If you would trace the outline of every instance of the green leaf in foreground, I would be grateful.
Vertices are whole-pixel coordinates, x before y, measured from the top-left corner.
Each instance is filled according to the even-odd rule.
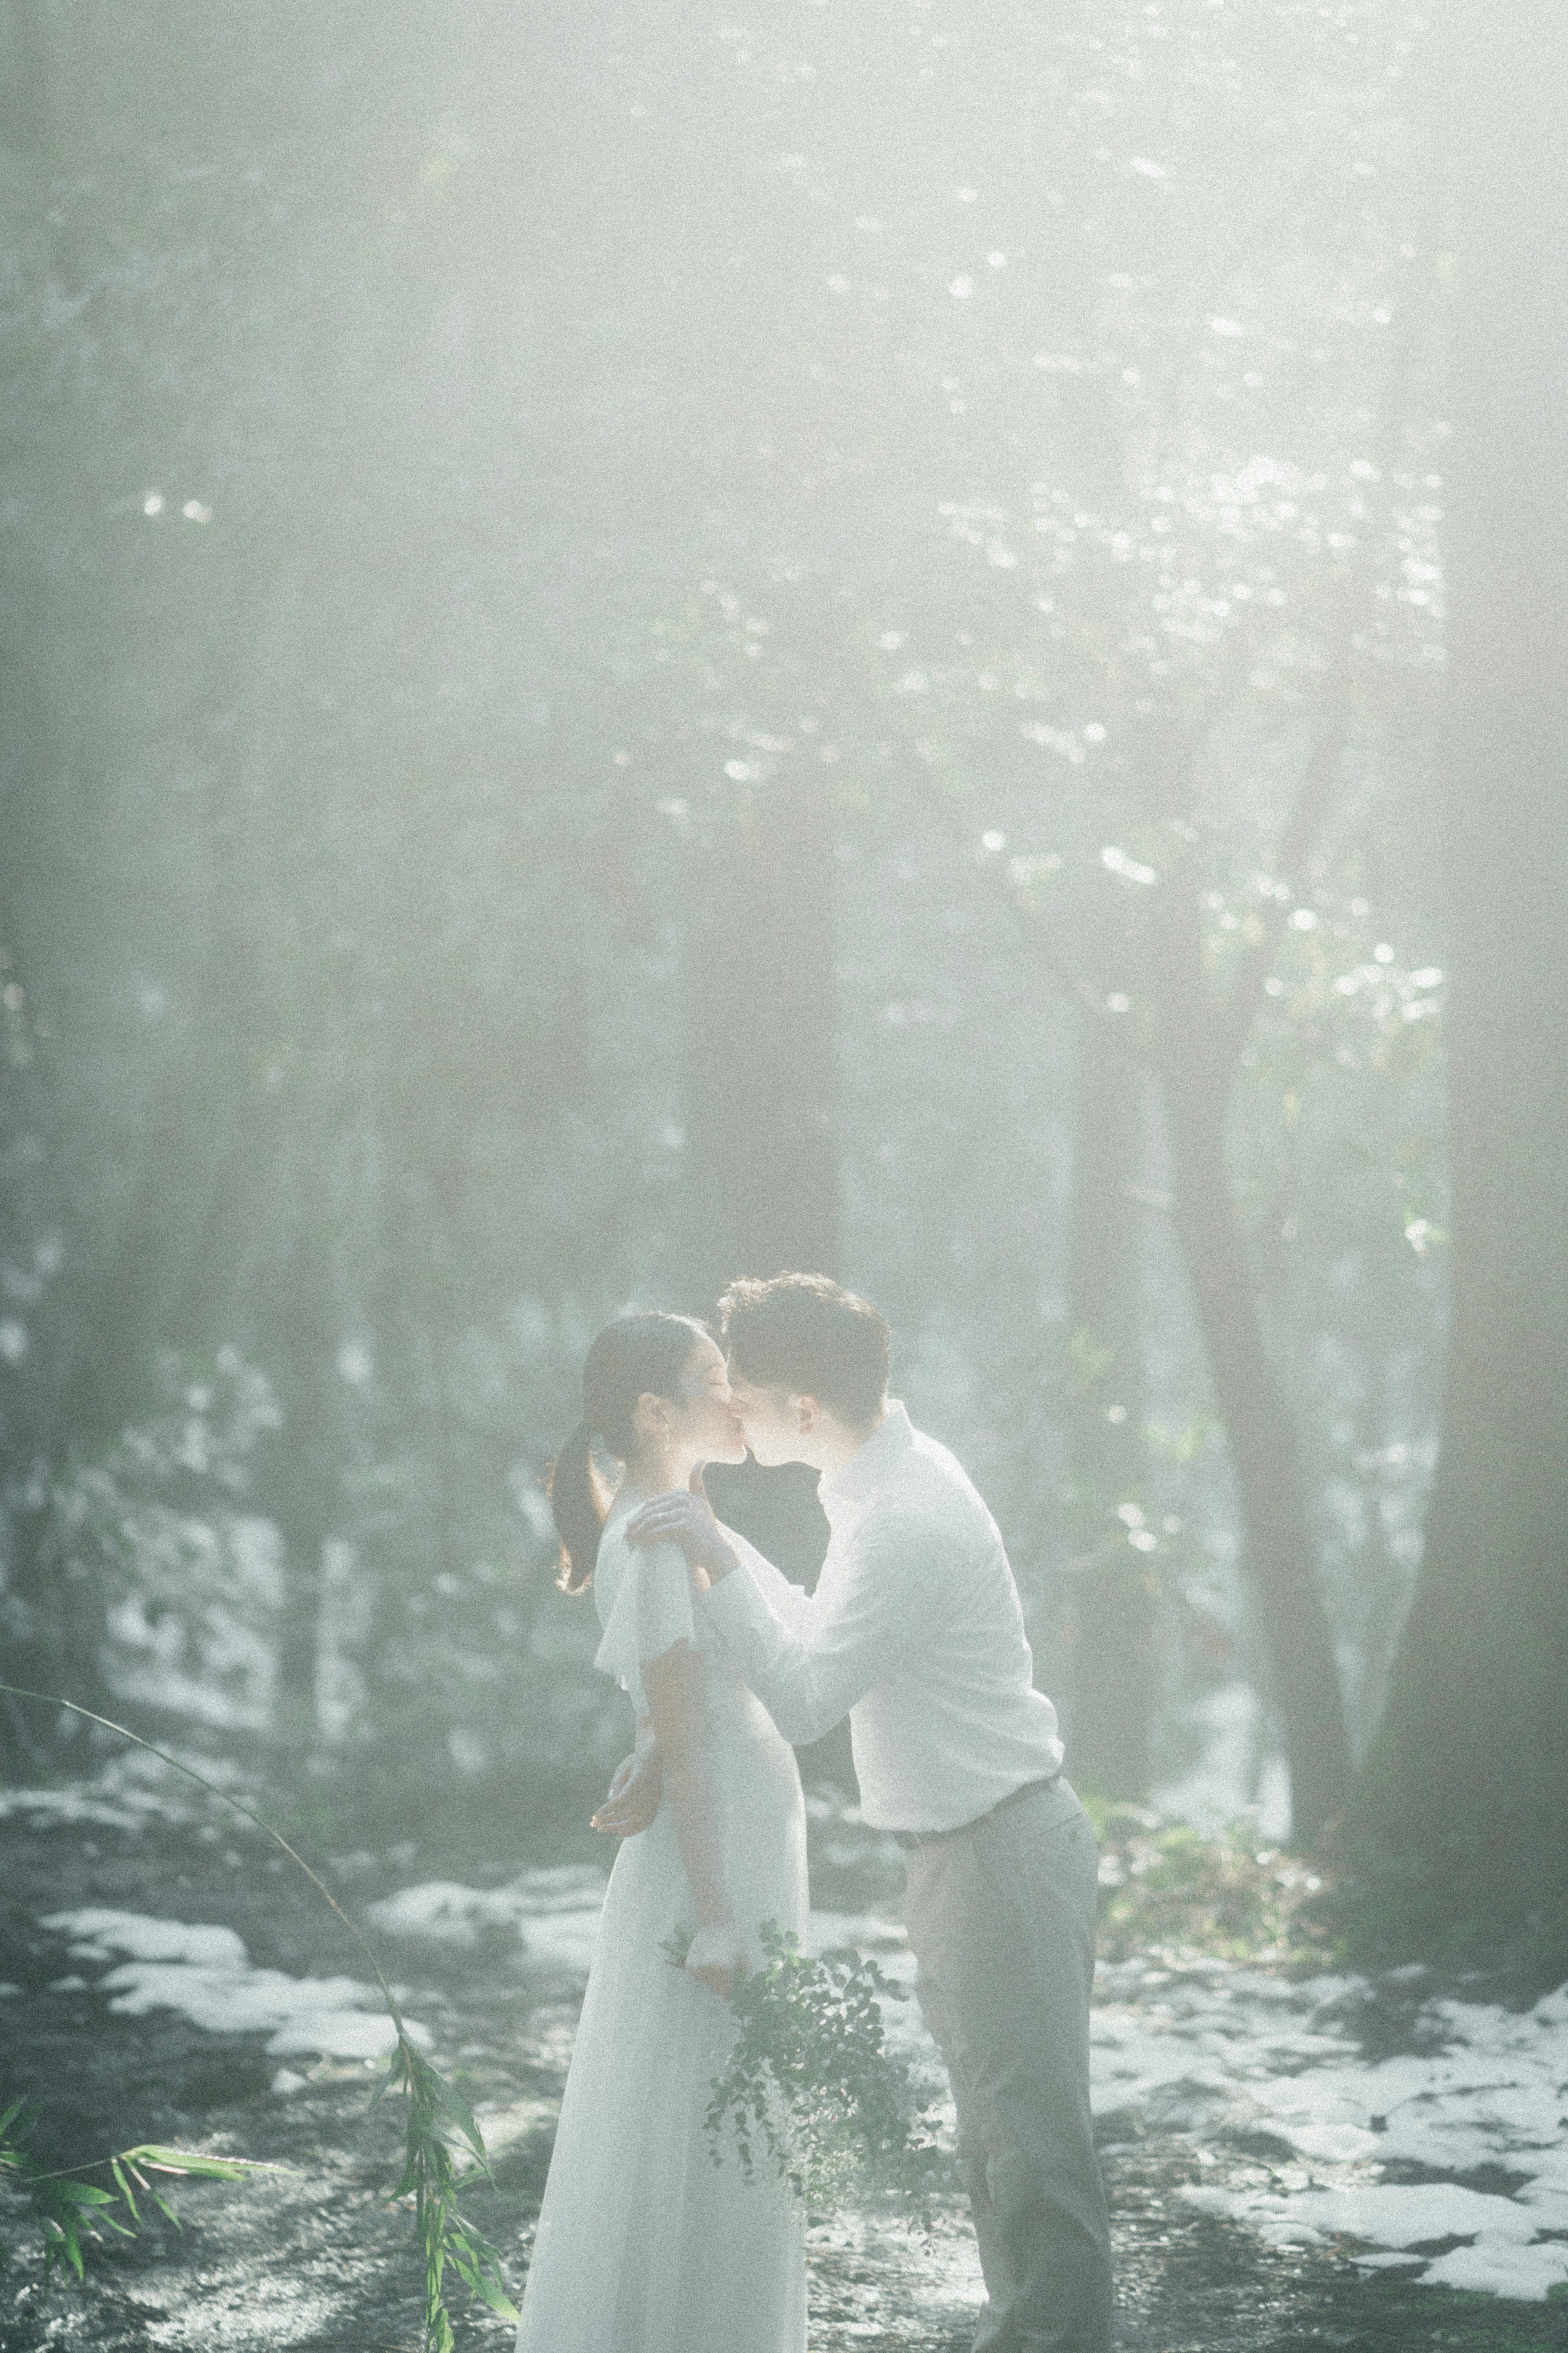
[[[453,2353],[455,2341],[442,2286],[447,2263],[468,2289],[504,2320],[519,2317],[506,2290],[498,2252],[457,2208],[449,2136],[455,2127],[488,2179],[493,2179],[479,2124],[453,2085],[414,2049],[397,1999],[368,1941],[321,1878],[271,1823],[218,1785],[139,1735],[70,1701],[0,1683],[0,1694],[66,1709],[153,1754],[262,1831],[313,1887],[363,1951],[374,1977],[395,2030],[395,2045],[387,2077],[374,2096],[402,2088],[409,2098],[404,2177],[393,2197],[413,2195],[425,2274],[425,2353]],[[37,2178],[54,2181],[79,2181],[79,2193],[51,2193],[47,2211],[34,2204],[46,2231],[46,2285],[58,2260],[82,2276],[82,2213],[120,2200],[139,2220],[121,2167],[171,2221],[178,2218],[146,2172],[237,2179],[256,2168],[245,2161],[209,2158],[149,2145],[102,2161],[114,2174],[116,2192],[85,2191],[76,2173]],[[17,2101],[0,2118],[0,2171],[25,2172],[26,2161],[16,2145],[26,2127],[26,2105]],[[100,2211],[100,2218],[126,2236],[134,2231]],[[7,2146],[16,2161],[6,2164]]]
[[[519,2314],[508,2293],[499,2251],[458,2209],[454,2144],[465,2145],[486,2179],[493,2181],[480,2128],[456,2088],[401,2035],[375,2098],[400,2092],[407,2100],[403,2174],[391,2196],[413,2199],[425,2275],[425,2353],[452,2353],[454,2339],[445,2296],[445,2274],[448,2263],[468,2291],[502,2319],[515,2322]]]
[[[27,2196],[31,2214],[43,2234],[46,2286],[58,2267],[66,2266],[79,2279],[84,2276],[84,2242],[100,2237],[102,2227],[128,2239],[135,2236],[143,2221],[135,2192],[140,2191],[177,2228],[178,2215],[152,2176],[237,2181],[255,2172],[284,2168],[175,2149],[161,2144],[141,2144],[78,2168],[47,2170],[37,2165],[24,2146],[37,2120],[37,2105],[18,2099],[0,2114],[0,2174],[11,2177]],[[113,2186],[106,2188],[87,2177],[107,2172]]]

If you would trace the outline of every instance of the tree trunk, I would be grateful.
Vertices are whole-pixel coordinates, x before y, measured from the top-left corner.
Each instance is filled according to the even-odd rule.
[[[1442,1441],[1420,1580],[1393,1673],[1388,1706],[1356,1810],[1356,1827],[1422,1887],[1420,1935],[1446,1923],[1515,1926],[1542,1911],[1568,1920],[1568,973],[1562,893],[1568,852],[1568,535],[1560,485],[1568,415],[1568,171],[1557,109],[1568,66],[1568,23],[1541,0],[1500,14],[1471,0],[1452,9],[1439,79],[1466,101],[1452,121],[1456,206],[1454,433],[1449,469],[1450,691],[1439,788],[1449,892],[1452,1303]]]
[[[1139,1800],[1148,1792],[1152,1689],[1152,1582],[1142,1556],[1113,1514],[1116,1504],[1137,1500],[1143,1491],[1142,1268],[1140,1218],[1125,1189],[1143,1174],[1145,1074],[1086,1031],[1079,1050],[1071,1256],[1071,1319],[1079,1363],[1070,1433],[1074,1537],[1085,1567],[1072,1581],[1069,1598],[1073,1629],[1068,1731],[1071,1768],[1079,1785],[1106,1798]]]
[[[831,812],[820,785],[778,779],[729,822],[713,849],[689,946],[690,1071],[689,1110],[695,1229],[692,1259],[700,1295],[709,1304],[731,1276],[798,1271],[837,1275],[839,1263],[835,1048],[835,867]],[[750,1465],[710,1474],[715,1507],[789,1573],[808,1583],[819,1569],[827,1537],[813,1473],[794,1470],[768,1472]]]
[[[1293,1839],[1309,1845],[1344,1810],[1351,1788],[1350,1755],[1341,1684],[1300,1486],[1294,1431],[1264,1340],[1246,1246],[1232,1199],[1224,1148],[1224,1087],[1194,1072],[1165,1085],[1173,1184],[1173,1215],[1206,1345],[1217,1410],[1225,1425],[1244,1527],[1247,1565],[1268,1643],[1290,1771]]]
[[[787,1270],[834,1273],[839,1258],[836,1118],[834,858],[830,811],[819,785],[780,779],[761,788],[751,806],[727,821],[714,848],[690,944],[690,1145],[698,1230],[695,1258],[712,1290],[734,1274],[765,1275]]]
[[[1266,1342],[1255,1275],[1235,1205],[1226,1152],[1226,1128],[1245,999],[1216,1009],[1203,965],[1198,908],[1174,877],[1156,900],[1148,983],[1159,1019],[1158,1054],[1172,1166],[1173,1219],[1209,1362],[1215,1405],[1226,1430],[1242,1522],[1245,1566],[1262,1622],[1289,1764],[1293,1840],[1310,1845],[1343,1812],[1352,1790],[1352,1767],[1343,1696],[1301,1485],[1293,1426]]]

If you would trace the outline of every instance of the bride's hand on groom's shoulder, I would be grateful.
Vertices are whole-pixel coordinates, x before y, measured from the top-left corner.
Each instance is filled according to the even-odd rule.
[[[739,1566],[738,1557],[715,1517],[707,1498],[694,1480],[693,1488],[657,1496],[639,1509],[626,1525],[626,1541],[634,1546],[672,1542],[680,1546],[695,1575],[701,1571],[701,1584],[716,1582]]]

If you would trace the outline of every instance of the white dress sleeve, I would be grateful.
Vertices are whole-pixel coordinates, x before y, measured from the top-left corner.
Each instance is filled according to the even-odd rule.
[[[641,1716],[650,1713],[641,1672],[644,1662],[660,1657],[684,1640],[698,1647],[690,1575],[684,1553],[672,1542],[651,1546],[626,1547],[626,1561],[606,1618],[595,1663],[599,1670],[619,1680]]]

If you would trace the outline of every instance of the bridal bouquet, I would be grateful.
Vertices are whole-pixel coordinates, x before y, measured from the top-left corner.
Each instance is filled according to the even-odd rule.
[[[768,1922],[762,1929],[765,1965],[738,1979],[731,1998],[740,2028],[727,2067],[713,2082],[705,2120],[712,2162],[721,2164],[728,2142],[749,2179],[760,2161],[772,2168],[802,2202],[816,2211],[847,2204],[891,2201],[921,2228],[929,2232],[931,2198],[942,2184],[947,2160],[930,2132],[905,2063],[886,2048],[881,2001],[900,1997],[870,1958],[848,1953],[813,1958],[799,1952],[796,1937]]]

